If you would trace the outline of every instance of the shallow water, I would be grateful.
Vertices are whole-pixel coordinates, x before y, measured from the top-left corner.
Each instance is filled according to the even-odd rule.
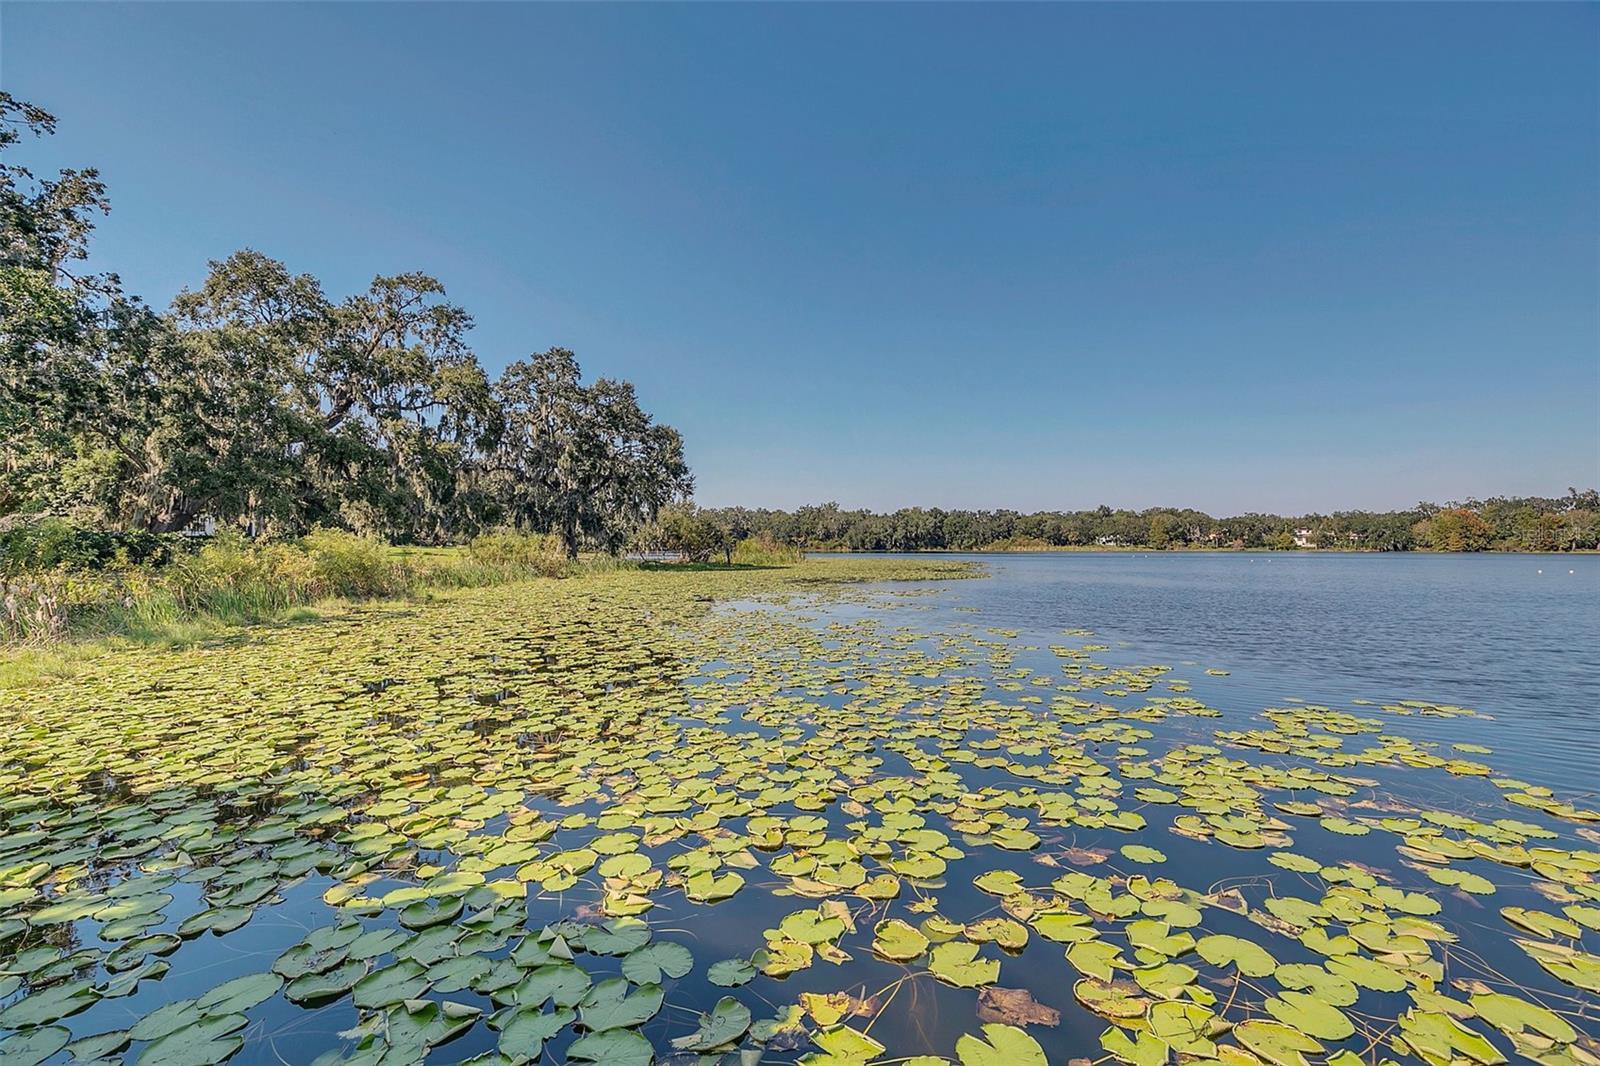
[[[955,1056],[960,1036],[979,1033],[978,992],[873,954],[873,927],[884,920],[1015,918],[1030,934],[1018,952],[958,932],[999,968],[995,986],[1025,990],[1058,1021],[1026,1027],[1053,1063],[1099,1056],[1107,1021],[1081,1003],[1084,973],[1035,927],[1030,907],[1082,909],[1057,878],[1088,874],[1149,916],[1164,896],[1138,877],[1170,878],[1204,916],[1167,932],[1236,936],[1267,947],[1278,964],[1321,964],[1328,953],[1223,906],[1234,888],[1258,919],[1272,896],[1334,900],[1366,879],[1437,901],[1438,942],[1375,958],[1408,974],[1412,995],[1510,992],[1553,1009],[1578,1035],[1555,1048],[1574,1063],[1597,1051],[1594,996],[1555,977],[1512,943],[1501,906],[1551,913],[1600,901],[1596,790],[1600,658],[1600,557],[1075,554],[980,557],[987,579],[813,590],[771,586],[763,575],[622,575],[604,582],[470,593],[441,607],[386,609],[153,664],[125,662],[52,691],[49,704],[4,708],[30,726],[7,737],[1,791],[14,840],[0,833],[0,873],[43,852],[84,881],[44,879],[54,901],[171,872],[170,902],[138,935],[168,933],[238,884],[228,870],[267,861],[270,892],[235,932],[190,936],[163,958],[171,969],[54,1022],[74,1039],[126,1028],[157,1009],[269,968],[309,932],[342,920],[395,929],[400,907],[377,899],[465,865],[483,839],[506,839],[507,817],[474,806],[510,789],[526,793],[513,812],[549,829],[540,858],[643,823],[640,813],[603,823],[663,784],[691,786],[683,817],[737,800],[714,828],[672,827],[659,841],[623,842],[670,876],[655,887],[486,866],[484,875],[517,895],[502,902],[481,885],[465,898],[513,924],[506,941],[471,953],[496,962],[555,922],[578,944],[600,909],[642,893],[654,941],[688,946],[693,969],[663,982],[665,1007],[636,1028],[663,1060],[722,994],[767,1019],[816,994],[848,992],[872,1003],[845,1023],[885,1046],[876,1057]],[[250,1006],[216,1050],[238,1063],[375,1062],[398,1010],[358,1011],[348,993],[300,1004],[278,993]],[[758,952],[781,919],[826,897],[845,902],[857,927],[832,939],[847,954],[726,990],[707,981],[709,964]],[[787,819],[782,840],[732,847],[743,888],[712,905],[687,898],[671,864],[752,827],[749,816]],[[1274,978],[1247,980],[1175,946],[1153,951],[1199,971],[1179,999],[1260,1026]],[[113,951],[101,918],[27,928],[39,900],[7,903],[16,921],[0,945],[0,974],[27,950]],[[1381,1040],[1414,1004],[1407,994],[1364,987],[1349,1012],[1359,1032],[1323,1048],[1418,1061]],[[1396,841],[1426,843],[1436,816],[1456,840],[1552,847],[1562,867],[1401,855]],[[785,866],[843,846],[873,875],[901,874],[893,900],[827,890]],[[71,794],[78,776],[39,754],[80,749],[111,789],[104,817]],[[425,1059],[448,1064],[495,1052],[498,1034],[480,1019]],[[1409,918],[1366,896],[1345,924],[1390,945]],[[947,843],[947,868],[923,876],[904,872],[935,846],[888,824],[910,811]],[[413,997],[494,1013],[507,996],[443,981]],[[813,1013],[802,1033],[767,1041],[760,1062],[794,1063],[827,1037]],[[1137,956],[1139,910],[1117,918],[1094,909],[1096,938]],[[15,844],[35,824],[63,837],[93,828],[100,854],[60,856],[61,841]],[[395,834],[395,850],[365,873],[349,863],[363,828]],[[1230,846],[1181,822],[1209,802],[1247,837]],[[971,821],[983,812],[1038,836],[1003,847]],[[617,956],[579,949],[576,962],[594,983],[620,972]],[[299,870],[276,849],[283,836],[317,846],[316,868]],[[193,732],[173,754],[167,734],[138,735],[145,712]],[[1006,898],[973,882],[997,871],[1013,871],[1029,892]],[[1488,878],[1476,892],[1452,888],[1423,875],[1460,868]],[[581,1029],[569,1025],[545,1044],[542,1062],[564,1062]],[[162,1047],[137,1040],[108,1061],[163,1063]],[[1593,954],[1600,936],[1577,926],[1549,943]],[[352,885],[373,905],[351,913],[324,896]],[[1049,816],[1037,796],[1075,796],[1077,815]],[[121,858],[114,850],[152,835],[179,843]],[[102,989],[113,976],[94,955],[75,974]],[[185,843],[184,812],[200,809],[204,848]],[[53,987],[31,983],[0,996],[0,1011]],[[1273,855],[1314,856],[1321,872],[1285,869]],[[146,754],[121,762],[115,736]],[[573,772],[550,789],[543,782],[558,765]],[[1105,808],[1137,823],[1102,825]],[[1507,1035],[1478,1022],[1506,1053]],[[159,773],[143,757],[176,758]]]
[[[1547,784],[1600,789],[1600,555],[1372,553],[1060,552],[1023,554],[941,554],[935,557],[974,561],[986,567],[990,580],[943,585],[932,598],[936,619],[1008,627],[1036,640],[1070,627],[1086,627],[1132,661],[1224,667],[1232,672],[1224,686],[1196,678],[1195,685],[1233,707],[1264,706],[1291,696],[1314,701],[1421,699],[1468,706],[1495,717],[1496,769],[1517,773],[1538,771]],[[1457,723],[1447,732],[1462,740],[1463,724]]]

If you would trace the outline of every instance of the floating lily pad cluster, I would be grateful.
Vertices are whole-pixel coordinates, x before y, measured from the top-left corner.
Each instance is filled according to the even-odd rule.
[[[69,679],[0,696],[0,1064],[216,1062],[273,1042],[287,1012],[340,1018],[337,1033],[291,1059],[321,1063],[732,1062],[1037,1064],[1075,1056],[1157,1066],[1173,1059],[1235,1063],[1477,1062],[1600,1063],[1593,1004],[1600,995],[1600,812],[1494,769],[1487,746],[1399,728],[1408,721],[1484,721],[1465,708],[1408,700],[1343,709],[1295,701],[1259,710],[1210,706],[1192,688],[1227,694],[1227,670],[1185,681],[1166,666],[1118,662],[1083,629],[1032,646],[1017,630],[971,623],[909,625],[937,586],[859,586],[861,579],[963,577],[953,565],[849,561],[751,572],[635,572],[455,593],[425,605],[373,606],[192,651],[108,654]],[[281,928],[275,954],[138,1015],[117,1006]],[[971,1013],[915,1027],[919,987]]]

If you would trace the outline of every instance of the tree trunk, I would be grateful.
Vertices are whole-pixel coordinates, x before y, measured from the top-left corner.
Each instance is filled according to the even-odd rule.
[[[199,515],[199,507],[192,505],[181,505],[160,516],[150,523],[149,530],[155,533],[168,533],[180,531],[191,525]]]

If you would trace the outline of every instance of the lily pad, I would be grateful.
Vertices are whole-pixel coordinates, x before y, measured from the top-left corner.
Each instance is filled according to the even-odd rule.
[[[897,961],[909,961],[922,955],[929,947],[929,940],[914,927],[899,919],[887,919],[875,928],[873,950],[885,958]]]
[[[664,976],[681,979],[693,967],[693,957],[689,950],[681,945],[663,941],[659,941],[634,950],[624,957],[621,968],[623,975],[636,984],[659,984]]]
[[[1315,995],[1297,991],[1283,991],[1279,996],[1266,999],[1265,1007],[1274,1018],[1312,1037],[1325,1040],[1342,1040],[1354,1034],[1354,1026],[1346,1015],[1336,1007],[1321,1000]]]
[[[710,1012],[700,1016],[699,1027],[695,1033],[673,1040],[673,1046],[682,1049],[700,1052],[709,1052],[739,1039],[750,1027],[753,1018],[749,1009],[733,997],[725,996],[718,1001]]]
[[[1262,1059],[1277,1066],[1308,1066],[1305,1055],[1322,1053],[1323,1047],[1317,1040],[1285,1024],[1260,1020],[1251,1020],[1240,1023],[1233,1031],[1233,1036],[1243,1045]]]
[[[711,984],[721,987],[736,987],[746,984],[756,976],[757,970],[754,964],[745,959],[725,959],[712,964],[707,970],[707,979]]]
[[[614,1029],[581,1036],[566,1049],[569,1060],[596,1063],[602,1066],[648,1066],[653,1060],[653,1049],[649,1041],[637,1033],[626,1029]]]
[[[998,961],[979,958],[977,944],[949,942],[934,947],[929,958],[929,970],[941,980],[956,987],[971,988],[993,983],[998,976],[1000,965]]]
[[[1265,977],[1274,973],[1279,963],[1263,948],[1250,941],[1226,934],[1205,936],[1196,942],[1195,949],[1206,961],[1214,965],[1235,967],[1244,975],[1252,977]]]
[[[1014,1026],[1000,1023],[982,1025],[982,1038],[966,1034],[957,1039],[956,1054],[963,1066],[1047,1066],[1046,1056],[1039,1043],[1021,1029]]]

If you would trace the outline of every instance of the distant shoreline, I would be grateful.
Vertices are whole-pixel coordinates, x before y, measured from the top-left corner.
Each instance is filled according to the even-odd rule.
[[[1600,549],[1585,548],[1548,551],[1528,551],[1513,549],[1486,549],[1475,551],[1450,551],[1428,548],[1393,550],[1370,548],[1309,548],[1278,549],[1263,547],[1226,548],[1178,547],[1159,549],[1142,546],[1101,546],[1063,545],[1065,546],[958,549],[952,548],[880,549],[858,550],[847,548],[804,548],[806,554],[873,555],[1008,555],[1089,554],[1139,554],[1162,555],[1202,554],[1297,555],[1439,555],[1443,556],[1500,555],[1565,557],[1600,554]]]

